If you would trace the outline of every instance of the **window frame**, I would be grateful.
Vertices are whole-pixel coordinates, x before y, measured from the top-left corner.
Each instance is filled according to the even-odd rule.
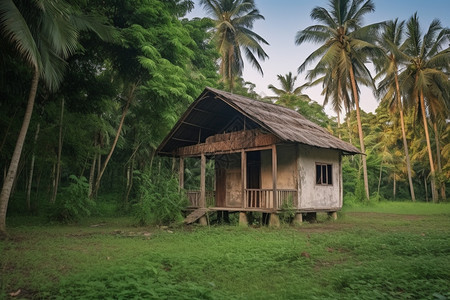
[[[320,162],[316,162],[315,165],[315,184],[321,186],[333,186],[333,164]]]

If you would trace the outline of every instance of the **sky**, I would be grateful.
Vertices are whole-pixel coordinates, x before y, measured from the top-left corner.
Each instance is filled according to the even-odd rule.
[[[270,45],[262,46],[270,58],[260,62],[264,73],[263,77],[246,60],[243,73],[243,79],[256,84],[255,91],[262,96],[270,96],[274,94],[266,87],[270,84],[280,87],[277,75],[285,75],[290,72],[297,76],[296,87],[306,82],[303,73],[297,75],[297,69],[303,62],[308,55],[318,48],[317,44],[304,43],[300,46],[295,45],[295,36],[298,31],[314,24],[314,22],[310,17],[311,10],[317,6],[328,8],[328,0],[255,0],[256,7],[266,20],[259,20],[254,23],[253,31],[263,37]],[[440,20],[443,27],[450,27],[450,0],[374,0],[375,12],[366,14],[363,20],[363,25],[394,19],[407,20],[417,11],[420,23],[423,33],[427,30],[432,20],[436,18]],[[374,112],[379,104],[369,89],[362,87],[360,97],[360,107],[367,112]],[[320,104],[324,104],[320,86],[312,88],[308,88],[303,91]],[[188,18],[199,17],[207,17],[206,13],[199,4],[199,0],[195,0],[195,9],[187,15]],[[336,115],[330,107],[325,107],[326,113],[331,116]]]

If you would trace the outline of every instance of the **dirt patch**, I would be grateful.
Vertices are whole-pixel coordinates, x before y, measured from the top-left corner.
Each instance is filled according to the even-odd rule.
[[[326,233],[339,231],[353,228],[354,226],[353,224],[349,224],[339,223],[329,222],[331,223],[318,223],[310,225],[309,224],[301,225],[295,229],[298,230],[296,231],[307,233]]]
[[[417,215],[397,214],[382,213],[372,212],[347,212],[346,215],[363,218],[379,219],[398,220],[421,220],[424,218],[421,216]]]

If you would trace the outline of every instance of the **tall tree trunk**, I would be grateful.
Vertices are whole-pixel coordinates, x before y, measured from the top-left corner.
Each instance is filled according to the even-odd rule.
[[[430,178],[432,197],[434,203],[437,203],[438,201],[437,193],[435,183],[435,173],[434,164],[432,156],[432,152],[429,135],[427,121],[424,99],[423,90],[420,90],[420,102],[422,114],[424,128],[425,130],[425,136],[427,145],[427,149],[429,158],[430,168]]]
[[[382,172],[383,162],[381,162],[380,165],[379,175],[378,186],[377,192],[379,196],[380,191],[381,181],[382,176]]]
[[[95,171],[96,161],[97,154],[94,154],[93,160],[92,163],[89,174],[89,195],[93,194],[92,193],[94,182]]]
[[[0,196],[0,239],[6,237],[6,214],[12,186],[16,177],[18,166],[24,143],[31,118],[33,110],[39,79],[39,71],[37,67],[34,67],[32,80],[29,94],[28,101],[21,129],[18,136],[15,147],[8,170],[6,177],[3,184]]]
[[[437,126],[437,122],[435,121],[433,124],[435,138],[436,150],[437,164],[437,168],[440,175],[442,171],[441,158],[441,154],[440,147],[439,134]],[[444,201],[446,200],[446,196],[445,183],[441,184],[440,188],[441,196],[442,200]]]
[[[396,197],[396,174],[394,171],[393,186],[393,198],[395,201]]]
[[[425,174],[424,176],[424,182],[425,192],[426,198],[426,202],[429,202],[428,193],[428,188]]]
[[[130,165],[127,171],[128,172],[127,177],[127,186],[125,198],[124,204],[125,202],[125,206],[128,210],[129,199],[129,196],[133,186],[133,182],[134,176],[133,178],[134,168],[134,157],[133,157],[130,163]]]
[[[408,180],[410,189],[411,198],[414,203],[416,201],[413,183],[412,178],[412,173],[410,160],[407,141],[406,137],[406,133],[404,119],[402,104],[401,100],[400,91],[397,73],[395,73],[395,81],[397,96],[397,103],[400,115],[400,119],[402,132],[403,143],[406,162],[408,176]]]
[[[48,189],[47,193],[48,193],[50,198],[49,200],[51,203],[51,199],[53,191],[55,187],[56,181],[56,163],[53,163],[52,166],[51,179],[52,179],[51,183],[51,187]]]
[[[28,211],[31,211],[31,193],[33,178],[34,167],[35,161],[35,148],[37,141],[40,129],[40,123],[37,124],[36,132],[34,137],[33,146],[33,150],[32,154],[30,170],[29,174],[29,178],[27,190],[26,201]]]
[[[117,132],[109,153],[105,160],[101,169],[98,175],[97,179],[93,193],[97,193],[97,192],[99,188],[101,179],[104,173],[108,163],[113,153],[121,133],[121,130],[127,113],[132,100],[134,96],[134,93],[136,88],[136,84],[131,84],[129,93],[127,97],[127,101],[122,113],[121,119],[118,127]],[[89,196],[91,197],[94,195],[92,194]]]
[[[367,167],[365,152],[364,138],[361,121],[359,103],[359,97],[357,91],[356,82],[352,65],[350,65],[350,76],[353,94],[355,102],[357,119],[359,136],[360,142],[360,146],[362,154],[361,157],[363,165],[364,187],[365,185],[366,199],[369,200],[369,196],[370,195],[369,190],[368,180]]]
[[[61,156],[62,152],[63,136],[62,138],[63,130],[63,126],[64,106],[64,97],[62,97],[61,100],[60,122],[59,130],[58,145],[57,161],[56,168],[55,183],[51,199],[51,203],[55,203],[59,185],[61,169]]]
[[[338,135],[339,139],[341,139],[340,124],[340,115],[339,110],[335,113],[337,113],[337,121]]]

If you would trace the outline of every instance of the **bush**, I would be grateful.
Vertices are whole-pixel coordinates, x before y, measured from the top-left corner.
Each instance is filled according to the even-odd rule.
[[[283,223],[287,224],[291,223],[291,222],[295,216],[296,212],[296,210],[292,196],[290,196],[285,202],[284,200],[281,206],[281,210],[279,214],[280,221]]]
[[[158,175],[152,176],[151,172],[147,171],[142,174],[140,178],[139,195],[138,203],[134,204],[134,217],[137,224],[141,226],[150,224],[161,225],[167,225],[174,222],[183,220],[182,219],[181,211],[187,207],[188,203],[187,198],[184,193],[179,191],[179,187],[178,180],[166,170],[161,170],[162,172]]]
[[[355,195],[351,192],[347,192],[344,196],[343,202],[343,206],[346,207],[353,207],[358,205],[359,203],[359,201],[357,200]]]
[[[48,218],[52,221],[56,221],[62,223],[74,222],[80,220],[82,217],[89,216],[95,206],[95,202],[90,199],[88,195],[89,189],[89,185],[86,178],[82,176],[78,178],[76,175],[69,175],[70,183],[68,187],[63,187],[61,193],[58,195],[54,204],[49,206],[48,211]]]

